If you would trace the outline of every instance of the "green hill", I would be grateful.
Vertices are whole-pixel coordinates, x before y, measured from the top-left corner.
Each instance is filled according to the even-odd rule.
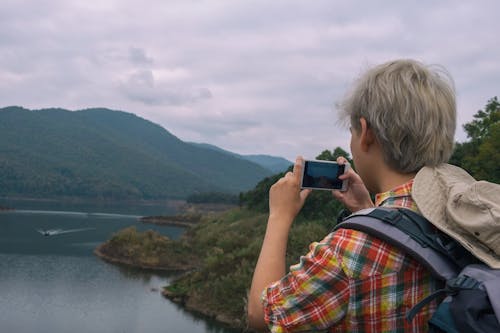
[[[201,147],[212,149],[232,155],[255,163],[273,172],[273,174],[282,172],[290,167],[293,163],[286,159],[281,157],[266,155],[258,154],[260,155],[242,155],[231,152],[210,144],[202,143],[190,143],[192,144]]]
[[[260,165],[270,170],[274,173],[279,173],[284,171],[294,164],[287,159],[280,157],[265,155],[260,154],[258,155],[243,155],[244,158],[255,163]]]
[[[215,191],[236,193],[250,189],[261,179],[270,175],[270,171],[252,162],[209,149],[185,143],[160,126],[130,113],[101,109],[90,109],[78,111],[71,111],[60,109],[28,110],[20,107],[7,107],[0,110],[0,196],[53,197],[84,197],[118,199],[145,199],[184,198],[193,193]]]

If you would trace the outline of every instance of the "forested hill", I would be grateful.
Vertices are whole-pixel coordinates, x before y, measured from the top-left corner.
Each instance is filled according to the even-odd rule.
[[[191,142],[191,144],[206,148],[212,149],[244,159],[248,160],[262,166],[267,169],[271,170],[274,174],[283,172],[283,171],[289,169],[287,168],[294,164],[285,158],[261,154],[257,155],[242,155],[222,149],[219,147],[210,144],[202,143],[197,143]]]
[[[224,153],[183,142],[162,127],[133,114],[105,109],[91,109],[76,111],[58,109],[30,110],[18,107],[0,108],[0,196],[49,197],[85,197],[117,199],[142,199],[183,198],[193,193],[216,191],[237,193],[253,187],[263,178],[273,173],[254,163]]]

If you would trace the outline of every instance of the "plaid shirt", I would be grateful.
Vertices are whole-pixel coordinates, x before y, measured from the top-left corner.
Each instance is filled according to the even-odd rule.
[[[431,302],[421,310],[409,324],[405,318],[405,313],[421,300],[439,287],[437,282],[422,265],[398,249],[363,232],[345,229],[340,229],[326,236],[322,241],[311,244],[309,253],[301,258],[299,263],[290,267],[290,272],[280,280],[267,287],[262,294],[266,320],[272,332],[323,330],[330,332],[426,332],[428,328],[427,323],[436,307],[436,301]],[[390,191],[376,196],[376,205],[387,207],[403,207],[418,211],[416,205],[410,196],[413,180]]]

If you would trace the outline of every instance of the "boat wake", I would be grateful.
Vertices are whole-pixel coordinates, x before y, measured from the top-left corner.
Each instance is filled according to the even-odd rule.
[[[37,231],[41,234],[45,236],[51,236],[69,233],[80,232],[84,231],[93,230],[97,228],[80,228],[78,229],[65,229],[67,230],[61,229],[49,229],[45,230],[41,229],[37,229]]]

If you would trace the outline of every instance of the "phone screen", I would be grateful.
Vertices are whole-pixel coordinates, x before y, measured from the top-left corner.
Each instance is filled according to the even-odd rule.
[[[340,165],[336,163],[330,162],[308,161],[304,161],[304,172],[302,180],[302,187],[305,188],[332,189],[342,189],[343,185],[343,181],[337,178],[345,172],[345,165]]]

